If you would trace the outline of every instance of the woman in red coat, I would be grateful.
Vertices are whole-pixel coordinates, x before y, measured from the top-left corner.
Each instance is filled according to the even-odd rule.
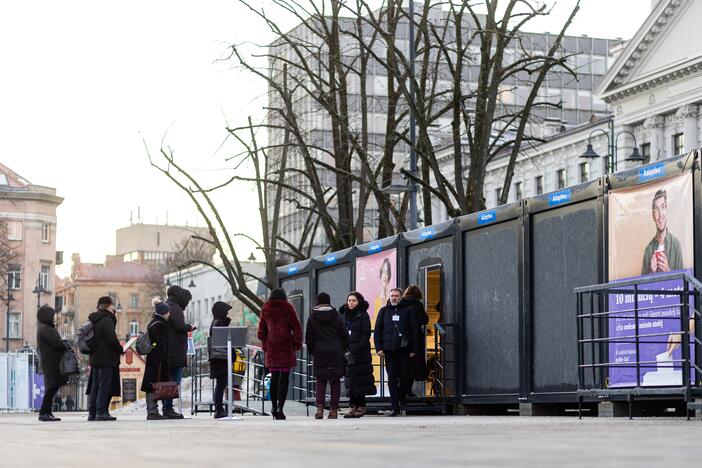
[[[278,288],[272,291],[268,300],[264,305],[261,313],[258,332],[258,337],[262,344],[262,348],[265,353],[265,365],[271,374],[270,390],[273,418],[277,420],[284,419],[283,408],[287,395],[290,369],[296,366],[296,351],[302,349],[302,328],[295,309],[287,300],[286,292],[282,289]]]

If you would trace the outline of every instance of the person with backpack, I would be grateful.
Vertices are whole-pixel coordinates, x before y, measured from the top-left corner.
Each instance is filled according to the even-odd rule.
[[[39,421],[50,422],[60,421],[60,419],[54,416],[52,410],[52,404],[61,386],[67,384],[67,378],[61,375],[60,370],[60,361],[63,354],[68,348],[64,343],[55,327],[54,320],[56,311],[48,305],[44,305],[37,311],[37,346],[40,358],[41,368],[43,372],[45,390],[41,406],[38,417]]]
[[[157,401],[154,399],[153,390],[153,384],[157,382],[162,382],[169,381],[169,370],[168,359],[169,353],[168,344],[168,330],[167,325],[170,315],[170,307],[165,302],[160,302],[154,305],[154,315],[147,327],[146,333],[148,336],[151,347],[146,356],[146,363],[141,387],[141,391],[146,393],[147,416],[147,420],[160,420],[167,419],[166,416],[159,414]]]
[[[324,408],[326,388],[328,382],[331,389],[330,411],[327,419],[337,419],[340,396],[340,380],[344,375],[345,371],[346,357],[349,347],[349,335],[343,320],[337,310],[330,305],[331,299],[327,293],[320,293],[316,299],[316,304],[307,323],[305,339],[308,351],[314,357],[315,393],[317,411],[314,419],[322,419],[324,415]]]
[[[183,376],[184,370],[187,365],[187,349],[188,333],[196,330],[196,327],[186,322],[184,312],[192,298],[191,294],[188,290],[176,285],[168,287],[166,304],[170,306],[170,317],[167,323],[168,335],[168,358],[170,377],[179,387]],[[162,401],[163,407],[163,415],[170,419],[183,419],[183,415],[177,412],[173,408],[173,399],[167,399]]]
[[[227,414],[224,410],[223,401],[224,390],[228,383],[228,370],[227,359],[209,357],[210,369],[210,378],[216,381],[213,397],[215,409],[214,419],[226,418]],[[232,306],[222,301],[218,301],[213,304],[212,309],[213,320],[210,326],[209,335],[211,340],[213,327],[228,327],[232,320],[227,315]],[[233,389],[228,390],[233,392]]]
[[[276,420],[285,420],[286,416],[283,412],[284,405],[287,398],[290,370],[295,367],[297,361],[296,351],[302,349],[302,328],[295,309],[287,300],[287,294],[280,287],[272,290],[268,299],[262,308],[257,335],[262,344],[262,349],[265,354],[265,366],[271,373],[270,389],[269,393],[272,406],[272,417]]]
[[[377,391],[374,376],[370,342],[371,332],[370,318],[368,313],[369,305],[361,293],[355,291],[348,294],[346,304],[342,305],[339,311],[342,315],[349,335],[349,350],[351,354],[350,362],[347,366],[344,382],[349,399],[350,411],[344,415],[344,418],[361,418],[366,412],[366,395],[375,395]]]
[[[390,293],[390,298],[387,305],[380,309],[376,317],[374,336],[374,341],[378,355],[384,357],[392,408],[388,416],[394,417],[401,414],[401,407],[405,401],[409,382],[410,366],[410,359],[416,357],[418,345],[416,318],[406,307],[400,307],[403,291],[395,287]]]
[[[96,312],[91,313],[88,318],[92,325],[94,336],[87,343],[90,348],[89,361],[91,369],[87,392],[89,396],[88,421],[113,421],[117,419],[109,414],[109,405],[112,397],[120,394],[119,368],[121,356],[124,352],[116,333],[116,327],[117,319],[115,315],[114,303],[111,297],[105,295],[98,300]]]

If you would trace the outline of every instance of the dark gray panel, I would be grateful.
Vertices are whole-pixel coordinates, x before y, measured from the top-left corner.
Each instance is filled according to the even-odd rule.
[[[303,327],[306,325],[306,320],[308,316],[311,305],[310,298],[310,283],[308,275],[300,276],[281,279],[280,285],[285,290],[289,297],[289,301],[295,307]],[[301,291],[302,295],[296,293]],[[290,293],[295,293],[294,296]]]
[[[494,394],[519,393],[519,302],[518,221],[514,220],[492,226],[467,232],[464,237],[465,299],[466,354],[465,358],[466,394]]]
[[[318,279],[317,284],[317,289],[318,293],[325,292],[331,296],[331,305],[338,309],[345,302],[347,295],[351,290],[351,267],[349,263],[332,268],[328,268],[323,270],[318,270],[317,275]]]
[[[577,346],[576,297],[573,288],[598,283],[598,257],[597,200],[591,200],[532,215],[532,300],[533,387],[535,392],[560,392],[577,390]]]

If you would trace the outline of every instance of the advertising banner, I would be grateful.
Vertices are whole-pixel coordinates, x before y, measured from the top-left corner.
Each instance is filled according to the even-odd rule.
[[[9,408],[10,404],[9,391],[9,371],[8,360],[9,356],[6,354],[0,354],[0,409],[4,409]]]
[[[16,409],[23,410],[30,409],[30,392],[31,388],[30,383],[30,377],[29,354],[18,354],[16,358],[15,371],[16,380],[15,397],[15,404]]]
[[[396,287],[397,283],[396,264],[396,249],[384,251],[365,257],[360,257],[356,259],[356,290],[361,293],[368,302],[370,306],[368,312],[370,316],[372,325],[374,324],[376,315],[380,308],[386,304],[389,297],[389,293],[391,289]]]
[[[644,173],[646,184],[613,191],[609,193],[609,278],[611,282],[683,271],[693,273],[693,192],[692,175],[690,171],[668,177],[659,170],[656,179]],[[682,385],[682,372],[680,364],[673,362],[682,358],[681,347],[680,296],[659,294],[623,294],[609,294],[609,312],[619,312],[609,317],[609,338],[621,338],[621,342],[609,343],[609,361],[625,365],[630,362],[633,367],[610,367],[609,372],[609,387],[628,387],[637,385],[636,367],[637,351],[633,336],[637,330],[633,310],[638,299],[639,317],[638,323],[639,335],[660,334],[659,336],[641,337],[637,361],[652,363],[641,366],[639,378],[642,386]],[[644,284],[640,287],[650,291],[682,290],[682,281],[667,281]]]
[[[44,394],[45,389],[44,384],[44,378],[43,374],[33,373],[32,398],[32,409],[39,409],[41,406]]]

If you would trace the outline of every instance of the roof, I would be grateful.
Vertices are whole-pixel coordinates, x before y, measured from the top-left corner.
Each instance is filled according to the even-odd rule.
[[[30,185],[28,181],[6,166],[0,163],[0,187],[9,187],[15,189],[26,189]]]
[[[81,263],[77,265],[75,275],[73,279],[75,281],[110,282],[133,283],[161,282],[162,277],[155,269],[147,265],[131,262],[109,266]]]

